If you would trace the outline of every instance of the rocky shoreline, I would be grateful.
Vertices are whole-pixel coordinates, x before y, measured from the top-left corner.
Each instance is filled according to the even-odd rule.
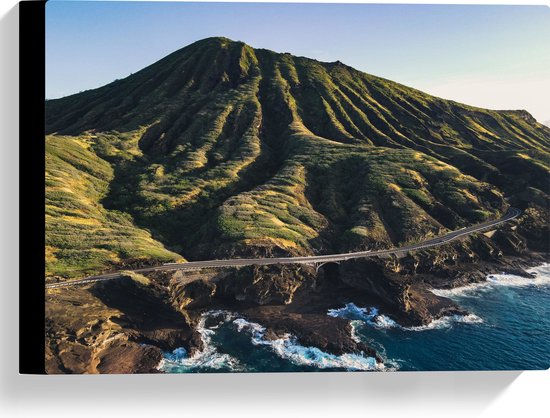
[[[469,314],[452,300],[432,293],[431,288],[453,288],[484,281],[488,274],[503,273],[531,277],[524,269],[548,261],[548,243],[533,238],[533,219],[544,219],[527,212],[517,225],[504,226],[492,234],[481,234],[434,249],[421,251],[398,258],[354,260],[339,264],[328,264],[317,271],[309,266],[273,265],[173,273],[161,272],[152,274],[147,277],[131,274],[121,279],[97,283],[86,287],[48,290],[46,304],[46,372],[51,373],[156,373],[164,353],[183,346],[191,357],[204,348],[201,336],[196,330],[201,314],[214,308],[234,312],[266,328],[265,339],[276,339],[289,334],[295,336],[301,345],[316,347],[328,353],[339,355],[346,353],[361,354],[375,358],[380,364],[383,360],[373,348],[354,339],[350,321],[326,315],[329,309],[339,308],[352,301],[358,306],[376,306],[382,313],[403,326],[422,326],[444,316]]]

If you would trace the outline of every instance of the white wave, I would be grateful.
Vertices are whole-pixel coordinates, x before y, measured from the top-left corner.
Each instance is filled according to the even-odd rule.
[[[550,263],[543,263],[542,265],[530,268],[531,269],[527,269],[527,272],[531,273],[542,274],[548,276],[550,276]]]
[[[373,326],[380,329],[386,329],[398,327],[400,326],[393,320],[387,316],[382,314],[378,314],[374,319],[374,321]]]
[[[446,316],[433,320],[429,324],[420,326],[406,327],[400,327],[403,329],[409,331],[421,331],[437,329],[449,328],[455,323],[481,323],[484,321],[480,317],[474,314],[470,314],[466,315],[458,315]]]
[[[550,285],[550,263],[544,263],[543,265],[525,270],[534,276],[530,278],[509,274],[489,274],[486,281],[472,284],[452,289],[431,289],[432,293],[439,296],[447,297],[472,295],[478,292],[486,291],[499,286],[514,287],[541,286],[546,286]]]
[[[280,338],[272,340],[265,339],[265,328],[259,324],[245,320],[233,313],[225,311],[211,311],[202,315],[196,330],[200,333],[204,348],[189,358],[184,348],[179,348],[170,353],[165,353],[164,358],[158,367],[161,371],[171,372],[191,371],[198,368],[211,369],[228,369],[232,371],[244,371],[243,367],[238,360],[227,354],[220,353],[212,343],[212,336],[220,324],[230,322],[234,324],[238,332],[246,332],[250,334],[252,344],[269,347],[275,354],[297,365],[311,366],[322,369],[331,368],[341,368],[349,371],[364,370],[386,371],[393,370],[377,362],[375,358],[357,354],[344,354],[339,356],[325,352],[315,347],[308,347],[300,345],[292,334],[286,334]],[[206,322],[219,317],[218,324],[206,327]]]
[[[244,369],[237,359],[227,354],[218,352],[217,348],[212,343],[213,330],[206,327],[206,321],[211,318],[220,317],[221,319],[219,323],[211,328],[216,328],[222,323],[234,318],[234,314],[224,311],[211,311],[202,315],[197,327],[197,331],[200,334],[203,345],[202,350],[189,357],[186,350],[182,347],[176,349],[170,353],[165,353],[163,358],[158,367],[159,370],[169,373],[174,372],[191,371],[199,368],[216,370],[225,369],[232,371],[244,371]]]
[[[323,369],[328,368],[342,368],[349,371],[364,370],[384,370],[384,365],[377,362],[375,358],[371,357],[366,357],[360,354],[343,354],[338,356],[333,354],[327,353],[315,347],[306,347],[297,343],[295,337],[287,337],[268,342],[275,353],[281,357],[289,360],[295,364],[315,367]]]
[[[471,294],[488,289],[490,284],[487,282],[481,282],[455,288],[449,289],[438,289],[434,288],[429,290],[433,293],[438,296],[452,298],[453,296],[457,297],[458,296],[462,296]]]
[[[328,309],[327,315],[334,317],[340,317],[352,320],[360,320],[367,323],[372,326],[379,329],[385,329],[395,327],[398,325],[392,319],[385,315],[379,313],[379,310],[375,307],[367,307],[365,308],[359,307],[353,303],[347,303],[343,308],[335,309]]]
[[[259,324],[245,320],[244,318],[238,318],[232,321],[237,327],[237,332],[241,332],[244,330],[248,332],[252,335],[252,340],[253,344],[258,345],[262,343],[262,339],[265,333],[265,328]]]
[[[357,327],[358,323],[362,323],[362,321],[356,320],[352,320],[351,322],[350,320],[351,330],[351,339],[357,343],[361,342],[361,339],[357,332]]]
[[[374,307],[368,307],[364,308],[356,306],[354,303],[347,303],[344,308],[336,309],[330,309],[327,314],[334,317],[340,317],[352,320],[359,320],[377,329],[387,329],[396,328],[407,331],[420,331],[446,328],[450,327],[454,323],[480,323],[484,321],[475,314],[446,316],[432,321],[428,324],[423,326],[403,327],[387,316],[379,313],[378,309]]]
[[[336,355],[325,352],[315,347],[308,347],[300,345],[292,334],[285,334],[283,337],[271,340],[265,338],[265,328],[259,324],[248,321],[242,318],[237,318],[233,322],[237,327],[237,331],[241,332],[245,331],[251,334],[251,340],[254,345],[260,345],[267,346],[280,357],[285,359],[297,365],[309,366],[322,369],[331,368],[342,368],[349,371],[370,370],[375,370],[379,371],[386,370],[384,364],[378,363],[375,358],[366,356],[359,354],[348,354]]]
[[[375,328],[384,329],[398,327],[398,324],[393,320],[387,316],[379,313],[379,310],[375,307],[367,307],[365,308],[359,307],[353,303],[347,303],[343,308],[335,309],[329,309],[327,313],[329,316],[336,317],[340,317],[351,320],[359,320],[364,322]]]
[[[335,309],[328,309],[327,315],[334,317],[343,317],[347,319],[357,319],[362,320],[366,322],[372,320],[377,313],[378,312],[376,308],[363,308],[359,307],[353,303],[347,303],[343,308]]]

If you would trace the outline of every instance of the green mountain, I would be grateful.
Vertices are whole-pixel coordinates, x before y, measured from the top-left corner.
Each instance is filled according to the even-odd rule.
[[[323,253],[389,247],[419,240],[503,214],[510,203],[519,206],[539,205],[547,208],[550,192],[550,128],[538,123],[526,110],[492,111],[441,99],[403,85],[358,71],[339,62],[330,63],[259,49],[223,38],[209,38],[185,47],[133,75],[100,88],[46,102],[46,154],[47,270],[49,275],[76,276],[125,266],[184,259],[209,259],[217,257]]]

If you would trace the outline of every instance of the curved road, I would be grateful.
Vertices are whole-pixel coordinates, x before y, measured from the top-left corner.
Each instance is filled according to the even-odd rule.
[[[510,207],[507,213],[499,219],[485,222],[445,234],[423,242],[387,250],[367,251],[325,255],[297,257],[251,259],[237,259],[197,261],[182,263],[171,263],[153,267],[149,267],[131,270],[125,270],[139,273],[146,273],[156,271],[195,270],[206,268],[216,268],[255,265],[294,264],[321,264],[329,262],[336,262],[359,258],[386,256],[443,245],[464,236],[490,229],[518,217],[522,212],[518,209]],[[57,288],[115,279],[121,277],[121,272],[114,272],[80,279],[46,285],[47,289]]]

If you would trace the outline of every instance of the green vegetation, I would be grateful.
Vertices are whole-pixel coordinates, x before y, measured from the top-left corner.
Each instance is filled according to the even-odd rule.
[[[152,239],[148,232],[135,226],[129,214],[103,208],[100,202],[107,191],[109,183],[113,178],[113,170],[110,165],[99,157],[89,149],[91,137],[76,138],[72,137],[47,136],[46,144],[46,271],[49,276],[53,274],[69,277],[76,277],[99,272],[129,263],[157,261],[177,261],[180,256],[165,249],[162,244]]]
[[[498,215],[506,210],[505,195],[525,204],[547,202],[550,191],[550,129],[538,123],[525,111],[489,111],[437,98],[408,87],[357,71],[341,63],[327,63],[253,48],[224,38],[211,38],[193,44],[132,75],[103,87],[46,103],[47,153],[47,266],[49,274],[82,275],[140,259],[150,263],[178,259],[176,252],[191,259],[264,254],[304,254],[386,247],[419,240]]]

